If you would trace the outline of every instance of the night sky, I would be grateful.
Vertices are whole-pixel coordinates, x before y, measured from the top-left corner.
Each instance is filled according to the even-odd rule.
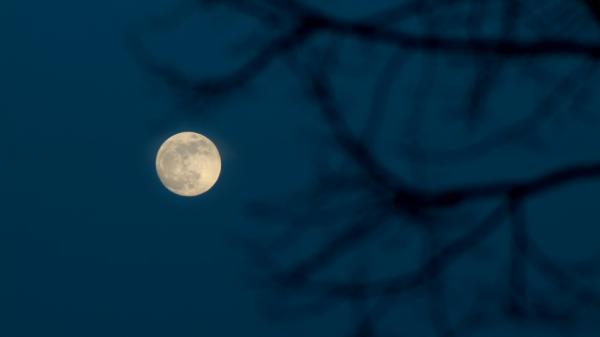
[[[319,115],[302,97],[301,88],[280,63],[272,67],[248,88],[220,102],[197,106],[186,105],[134,57],[129,33],[143,31],[148,19],[169,11],[171,0],[136,1],[130,0],[76,1],[3,0],[0,4],[0,138],[2,186],[0,224],[0,337],[240,336],[326,336],[346,334],[349,309],[336,309],[333,313],[296,320],[273,321],[261,307],[262,293],[251,280],[256,268],[242,246],[241,238],[261,237],[272,225],[249,216],[247,204],[259,200],[278,200],[311,183],[315,157],[340,155],[332,151]],[[505,147],[468,164],[432,167],[418,174],[425,189],[469,181],[488,181],[498,177],[525,177],[553,168],[583,161],[600,160],[598,125],[588,122],[571,122],[567,112],[547,128],[551,146]],[[228,71],[242,59],[243,43],[254,27],[251,21],[218,8],[209,12],[195,12],[194,18],[165,31],[147,31],[142,40],[157,60],[182,68],[196,76],[210,76]],[[600,180],[571,185],[530,202],[531,225],[540,245],[565,262],[598,254]],[[222,175],[213,189],[196,199],[174,196],[161,185],[154,168],[156,150],[167,137],[180,131],[196,131],[214,140],[222,156]],[[511,82],[500,90],[493,109],[505,117],[516,113],[513,102],[535,99],[537,89],[524,84],[520,91],[507,93]],[[430,120],[432,127],[423,131],[431,144],[459,140],[446,119]],[[348,94],[349,115],[359,119],[361,105],[348,93],[367,85],[349,71],[347,80],[340,79],[340,95]],[[383,133],[375,150],[403,173],[412,172],[393,156],[395,132],[388,138]],[[367,1],[338,2],[329,9],[348,16],[365,11]],[[411,333],[411,327],[427,324],[427,320],[405,318],[403,333]],[[368,9],[384,8],[391,1],[372,1]],[[358,49],[345,57],[367,57],[369,51]],[[570,66],[567,61],[553,60],[557,71]],[[462,276],[476,270],[479,262],[471,261]],[[406,101],[399,96],[391,105],[402,110]],[[416,68],[403,74],[409,78],[420,76]],[[593,112],[599,108],[598,100],[587,103]],[[450,71],[446,77],[449,82],[458,80]],[[501,117],[488,125],[506,122]],[[393,257],[383,257],[376,264],[388,261]],[[395,89],[406,92],[405,83]],[[445,105],[442,98],[431,104]]]

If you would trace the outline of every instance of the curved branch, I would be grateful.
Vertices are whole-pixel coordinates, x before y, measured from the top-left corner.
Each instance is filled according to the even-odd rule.
[[[447,150],[427,148],[421,147],[417,148],[407,145],[402,146],[403,152],[408,158],[421,164],[440,165],[460,161],[470,160],[478,158],[492,150],[501,146],[520,141],[527,137],[531,137],[532,132],[542,127],[546,121],[555,115],[557,109],[560,105],[558,102],[565,99],[565,95],[575,95],[581,86],[582,88],[595,73],[595,64],[591,63],[584,63],[584,64],[568,74],[555,85],[547,94],[533,113],[515,122],[510,125],[488,135],[482,139],[470,145],[454,150]]]
[[[350,297],[361,296],[384,297],[390,295],[397,295],[421,286],[436,276],[459,257],[474,247],[498,228],[507,215],[507,204],[503,202],[480,223],[463,236],[447,245],[427,260],[416,270],[410,273],[380,281],[358,282],[330,282],[311,280],[307,278],[294,278],[292,283],[286,274],[276,274],[274,278],[278,283],[292,288],[319,293],[329,297]]]

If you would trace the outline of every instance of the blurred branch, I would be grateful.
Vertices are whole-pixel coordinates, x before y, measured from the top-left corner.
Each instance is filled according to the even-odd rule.
[[[298,305],[298,313],[325,310],[331,300],[348,302],[358,308],[354,336],[376,336],[381,315],[400,302],[399,295],[425,290],[429,304],[429,316],[439,336],[460,336],[467,328],[505,318],[521,322],[546,323],[559,318],[565,322],[578,315],[567,310],[568,305],[540,300],[539,291],[528,281],[528,274],[534,269],[574,302],[600,311],[600,293],[577,278],[576,268],[565,268],[543,252],[529,233],[525,207],[528,200],[568,185],[600,179],[600,162],[592,161],[571,164],[518,178],[470,182],[447,188],[426,188],[395,168],[375,150],[375,136],[385,123],[386,110],[394,94],[394,84],[408,67],[409,58],[421,55],[425,71],[419,74],[418,85],[412,97],[413,115],[421,118],[429,112],[426,105],[435,93],[438,69],[426,62],[441,56],[464,61],[474,74],[456,85],[463,89],[460,97],[467,121],[479,123],[489,107],[500,77],[509,66],[553,58],[574,61],[578,64],[564,74],[533,78],[548,88],[529,114],[471,144],[454,151],[429,149],[412,142],[403,149],[410,166],[418,170],[420,164],[442,164],[476,158],[506,144],[527,144],[537,136],[539,129],[565,105],[571,105],[589,90],[600,59],[600,42],[552,37],[538,33],[526,38],[518,30],[528,26],[523,1],[511,0],[501,2],[469,0],[407,0],[382,12],[355,19],[340,18],[295,0],[215,0],[199,2],[201,6],[221,5],[260,21],[268,41],[230,71],[215,77],[194,79],[179,70],[156,61],[138,37],[131,38],[134,54],[140,64],[159,76],[178,93],[192,101],[228,97],[260,77],[276,62],[286,65],[305,91],[307,101],[313,103],[336,147],[350,164],[343,167],[348,171],[328,170],[298,199],[277,208],[255,204],[250,208],[254,215],[279,221],[284,217],[289,228],[275,238],[275,244],[247,245],[267,278],[267,288],[278,294],[309,294],[312,300]],[[471,254],[505,224],[509,233],[507,286],[508,306],[496,317],[488,312],[472,310],[460,322],[452,319],[445,274],[462,257]],[[323,276],[344,258],[389,232],[394,226],[413,229],[424,235],[425,252],[413,269],[401,273],[396,270],[385,277],[370,277],[367,263],[351,280]],[[365,124],[358,132],[344,111],[343,99],[336,94],[335,68],[343,51],[341,41],[361,42],[371,48],[384,45],[393,51],[375,76],[373,89],[367,91],[369,105]],[[319,229],[326,236],[302,252],[288,255],[282,253],[303,238],[303,232]],[[480,210],[457,230],[450,224],[457,221],[446,214],[465,208]],[[341,196],[350,192],[358,195],[352,203],[334,203]],[[405,22],[418,21],[420,30],[406,28]],[[448,27],[462,29],[466,34],[448,33]],[[585,1],[597,15],[595,1]],[[500,27],[493,34],[486,30],[491,25]],[[446,21],[440,23],[439,14],[447,13]],[[524,65],[538,74],[538,67]],[[371,311],[373,301],[381,304]]]
[[[293,28],[287,32],[272,40],[234,71],[220,77],[198,80],[186,79],[179,71],[153,61],[148,51],[144,50],[142,54],[146,64],[153,72],[163,76],[167,82],[191,94],[198,99],[202,97],[228,94],[240,88],[254,78],[259,76],[264,70],[278,58],[295,49],[299,48],[311,37],[320,33],[328,33],[340,36],[344,36],[375,43],[387,44],[407,50],[417,50],[450,54],[462,54],[496,56],[507,58],[528,58],[547,55],[558,56],[573,56],[596,60],[600,58],[600,44],[578,42],[567,40],[546,40],[522,41],[503,37],[499,38],[483,38],[479,37],[453,38],[430,34],[416,34],[388,28],[382,24],[366,23],[362,20],[352,21],[331,17],[292,1],[273,1],[280,7],[285,9]],[[245,1],[228,1],[229,4],[236,6],[247,5]]]
[[[538,131],[550,119],[556,115],[557,111],[561,106],[560,102],[567,102],[581,90],[590,85],[588,81],[598,71],[595,63],[584,63],[561,78],[543,98],[532,113],[517,121],[488,134],[480,140],[470,145],[461,147],[455,150],[437,150],[428,148],[403,145],[403,153],[412,160],[424,164],[445,164],[450,162],[463,161],[478,158],[494,149],[510,144],[526,144],[533,141],[540,142],[534,137],[539,137]],[[480,108],[480,106],[471,105],[471,108]]]
[[[405,292],[421,286],[426,282],[435,277],[454,260],[475,246],[492,233],[502,222],[506,215],[506,206],[503,202],[480,223],[460,238],[446,245],[438,252],[422,263],[420,267],[411,273],[390,278],[385,280],[365,282],[331,282],[303,279],[299,282],[289,283],[296,290],[303,289],[307,291],[316,292],[331,297],[345,297],[361,295],[362,296],[383,297]],[[286,285],[288,278],[285,274],[277,273],[274,279]]]

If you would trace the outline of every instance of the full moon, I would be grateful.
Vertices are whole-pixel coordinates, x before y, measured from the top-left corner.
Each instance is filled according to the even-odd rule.
[[[169,190],[177,195],[189,197],[197,196],[206,192],[211,189],[218,179],[221,171],[221,161],[219,153],[214,143],[206,137],[200,134],[192,132],[183,132],[174,135],[167,139],[161,146],[158,151],[156,158],[156,170],[162,184]]]

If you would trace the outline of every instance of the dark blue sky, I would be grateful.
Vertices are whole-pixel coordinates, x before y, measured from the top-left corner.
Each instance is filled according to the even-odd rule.
[[[235,241],[238,235],[255,234],[263,224],[250,221],[243,210],[247,201],[284,193],[302,185],[310,162],[307,150],[311,142],[303,142],[302,123],[309,125],[312,120],[288,102],[295,94],[285,95],[285,79],[273,87],[264,84],[254,91],[218,108],[219,114],[201,118],[179,108],[161,82],[137,64],[128,49],[127,34],[150,18],[169,9],[171,1],[107,1],[87,2],[64,0],[56,2],[11,0],[0,3],[0,37],[2,41],[0,119],[3,185],[0,236],[0,336],[203,336],[278,335],[281,331],[259,312],[258,299],[249,281],[253,266]],[[160,143],[173,133],[189,129],[209,136],[219,147],[224,162],[220,182],[207,194],[195,199],[177,198],[161,186],[154,170],[154,157]],[[229,43],[246,33],[217,15],[201,16],[192,27],[184,25],[182,33],[151,36],[149,43],[158,56],[208,73],[226,70],[234,54]],[[303,336],[301,324],[292,329]]]
[[[248,113],[207,122],[179,113],[154,79],[138,67],[126,49],[125,32],[147,15],[160,13],[167,2],[107,1],[88,2],[4,1],[0,5],[0,37],[2,41],[0,118],[2,146],[3,204],[0,237],[0,336],[237,336],[249,331],[269,332],[270,327],[259,320],[253,295],[247,290],[244,269],[245,258],[229,237],[250,225],[241,220],[241,200],[264,191],[265,179],[287,176],[294,165],[271,159],[282,154],[292,138],[266,126],[267,117],[258,114],[255,102],[244,108]],[[220,147],[223,157],[222,179],[210,193],[195,199],[178,198],[163,189],[154,173],[154,155],[161,141],[168,135],[183,130],[193,130],[210,136]],[[205,48],[191,47],[191,51],[203,55]],[[275,146],[269,140],[276,136],[280,138]]]
[[[299,87],[276,66],[251,88],[218,106],[217,113],[201,117],[180,107],[159,82],[136,64],[127,48],[126,33],[151,16],[163,12],[171,1],[75,1],[4,0],[0,5],[0,133],[2,187],[0,225],[0,337],[239,336],[277,336],[294,330],[294,336],[308,336],[303,322],[274,325],[259,312],[258,298],[249,281],[253,267],[233,238],[239,235],[259,235],[264,224],[247,218],[243,206],[247,201],[281,195],[306,184],[320,134],[309,131],[320,122],[294,91]],[[244,38],[253,24],[238,17],[222,16],[218,9],[214,15],[206,13],[168,34],[158,33],[147,41],[159,59],[181,66],[199,76],[225,71],[240,58],[230,44]],[[219,146],[223,159],[222,175],[214,190],[198,198],[186,199],[169,194],[160,184],[154,172],[154,152],[168,135],[187,129],[205,134]],[[599,197],[597,184],[574,188],[534,203],[531,211],[541,217],[537,229],[541,243],[558,256],[585,257],[596,252],[598,236],[597,218],[593,217]],[[509,150],[475,164],[451,168],[431,168],[427,176],[442,177],[440,186],[467,179],[527,173],[582,159],[600,159],[600,140],[594,130],[577,124],[554,138],[554,153],[539,153]],[[361,13],[366,1],[340,6],[348,13]],[[345,321],[329,321],[320,328],[324,335]],[[429,132],[443,138],[440,125]],[[526,91],[512,99],[528,99]]]

